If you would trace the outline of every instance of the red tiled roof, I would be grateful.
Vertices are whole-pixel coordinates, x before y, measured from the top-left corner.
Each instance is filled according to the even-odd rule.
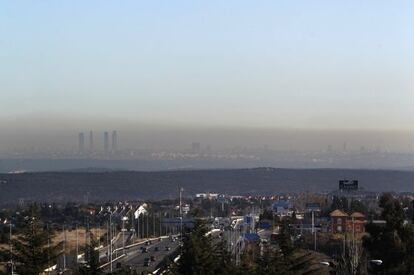
[[[349,216],[356,218],[365,218],[365,215],[359,212],[355,212],[353,213]]]
[[[344,212],[338,209],[337,209],[332,212],[330,214],[331,217],[349,217],[347,216],[349,215]]]

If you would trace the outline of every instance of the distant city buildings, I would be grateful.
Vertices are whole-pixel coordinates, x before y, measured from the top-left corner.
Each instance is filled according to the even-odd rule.
[[[78,154],[83,154],[87,153],[89,156],[98,154],[99,157],[99,154],[100,150],[96,150],[95,145],[94,138],[94,134],[92,130],[90,130],[89,133],[89,141],[87,145],[86,146],[85,139],[85,133],[83,132],[79,132],[78,135]],[[105,131],[103,134],[103,151],[105,156],[106,156],[110,154],[114,154],[118,152],[118,134],[116,130],[112,131],[111,141],[111,145],[110,142],[109,132]]]
[[[85,140],[84,133],[82,132],[78,134],[78,152],[82,154],[84,152]]]
[[[112,133],[112,153],[116,153],[118,150],[118,140],[117,131],[114,130]]]
[[[198,142],[193,142],[191,147],[192,149],[190,150],[194,153],[197,153],[201,151],[201,144]]]
[[[89,151],[92,152],[93,152],[94,148],[93,132],[94,131],[90,131],[89,136]]]
[[[104,134],[104,153],[107,154],[109,153],[109,136],[108,132],[105,131]]]

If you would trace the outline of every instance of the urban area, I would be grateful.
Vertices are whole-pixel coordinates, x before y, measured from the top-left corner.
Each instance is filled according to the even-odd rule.
[[[96,203],[67,203],[63,204],[20,201],[17,205],[2,208],[0,214],[1,272],[5,274],[400,274],[413,272],[412,259],[414,245],[413,204],[414,194],[402,193],[382,193],[364,191],[358,180],[338,180],[337,189],[327,193],[301,193],[247,196],[211,193],[188,194],[184,189],[178,187],[175,199],[154,201],[131,201]]]

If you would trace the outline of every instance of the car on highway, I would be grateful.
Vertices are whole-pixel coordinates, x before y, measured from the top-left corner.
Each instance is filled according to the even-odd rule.
[[[156,252],[160,251],[159,250],[159,247],[155,247],[154,250]]]
[[[152,242],[149,240],[148,242],[147,240],[145,244],[148,246],[151,245]]]
[[[142,264],[146,267],[149,267],[151,264],[151,262],[150,258],[145,258],[144,260],[144,264]]]
[[[157,258],[153,255],[152,256],[151,254],[150,259],[153,263],[156,259]]]
[[[145,248],[141,249],[142,253],[148,253],[148,248],[144,247]]]
[[[170,251],[172,249],[168,246],[166,246],[165,249],[165,251]]]

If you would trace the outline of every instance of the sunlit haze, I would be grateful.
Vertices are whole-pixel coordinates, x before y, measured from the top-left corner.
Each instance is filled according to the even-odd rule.
[[[211,1],[182,1],[178,3],[165,1],[106,1],[10,1],[2,4],[0,12],[0,66],[1,116],[7,117],[57,114],[95,119],[113,117],[144,122],[179,123],[214,126],[321,128],[357,128],[414,130],[414,98],[412,76],[414,57],[413,15],[414,5],[411,1],[340,1]]]
[[[413,3],[409,1],[390,2],[386,1],[259,1],[182,1],[178,3],[163,1],[61,1],[23,2],[12,1],[3,4],[0,13],[0,128],[0,158],[23,158],[142,159],[151,161],[150,169],[190,167],[247,167],[266,166],[289,167],[339,167],[397,168],[414,167],[414,98],[412,76],[414,65]],[[4,165],[3,170],[32,169],[20,164]],[[164,167],[159,162],[171,159],[175,162]],[[147,169],[145,165],[137,165],[130,169]],[[84,166],[102,165],[91,162]],[[274,152],[303,152],[281,154]],[[409,154],[395,156],[388,153]]]

